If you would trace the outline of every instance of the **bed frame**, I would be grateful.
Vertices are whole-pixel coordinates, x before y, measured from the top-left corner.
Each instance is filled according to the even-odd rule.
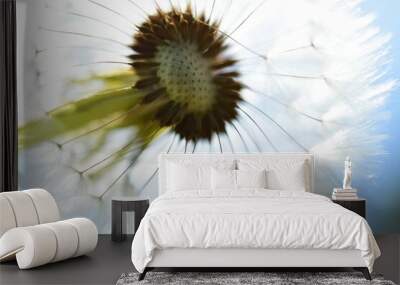
[[[318,249],[264,249],[234,248],[218,249],[212,248],[208,249],[186,248],[170,248],[155,251],[153,259],[139,276],[139,280],[143,280],[147,272],[154,269],[200,269],[208,271],[214,271],[222,268],[231,271],[262,271],[274,269],[283,269],[289,271],[297,268],[314,270],[323,268],[330,269],[341,268],[346,267],[361,271],[367,280],[371,280],[371,276],[359,250],[340,250]],[[206,160],[252,158],[275,159],[303,159],[308,162],[309,170],[309,180],[308,191],[313,192],[314,188],[314,162],[313,155],[308,153],[265,153],[249,154],[161,154],[159,157],[159,195],[163,194],[166,190],[165,188],[167,176],[166,171],[166,166],[168,161],[187,159],[194,160]]]

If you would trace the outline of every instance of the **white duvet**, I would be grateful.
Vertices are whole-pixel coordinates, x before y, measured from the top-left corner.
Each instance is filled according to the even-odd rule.
[[[151,260],[155,249],[176,248],[260,248],[343,249],[356,249],[360,250],[367,267],[372,271],[374,260],[381,255],[370,228],[365,219],[354,213],[341,207],[323,196],[304,192],[250,189],[223,193],[212,193],[192,191],[173,192],[162,195],[153,202],[142,221],[134,238],[132,246],[132,261],[137,270],[141,273]]]

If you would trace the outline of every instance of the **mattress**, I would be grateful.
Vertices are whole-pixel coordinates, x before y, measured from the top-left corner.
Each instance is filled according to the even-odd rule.
[[[152,260],[156,251],[166,249],[321,249],[344,250],[359,250],[367,267],[372,271],[374,260],[381,254],[366,219],[334,203],[329,199],[323,196],[306,192],[257,189],[248,189],[238,191],[216,193],[192,190],[176,192],[167,192],[153,202],[138,229],[132,244],[132,261],[137,270],[141,273]]]

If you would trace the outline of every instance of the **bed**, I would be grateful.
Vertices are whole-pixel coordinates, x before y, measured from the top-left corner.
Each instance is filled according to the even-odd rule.
[[[278,154],[160,154],[159,159],[159,197],[152,202],[135,235],[132,245],[132,261],[136,269],[141,273],[138,279],[143,279],[147,271],[156,268],[212,267],[236,268],[240,271],[244,268],[297,267],[351,267],[363,272],[364,276],[369,280],[374,261],[381,254],[366,220],[354,213],[334,203],[328,198],[314,193],[314,160],[312,155],[307,153],[280,153]]]

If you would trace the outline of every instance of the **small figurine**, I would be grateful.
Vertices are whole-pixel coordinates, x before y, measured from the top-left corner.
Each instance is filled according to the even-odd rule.
[[[352,175],[352,164],[351,160],[349,156],[347,156],[344,165],[344,173],[343,186],[343,190],[347,190],[352,189],[351,185]]]

